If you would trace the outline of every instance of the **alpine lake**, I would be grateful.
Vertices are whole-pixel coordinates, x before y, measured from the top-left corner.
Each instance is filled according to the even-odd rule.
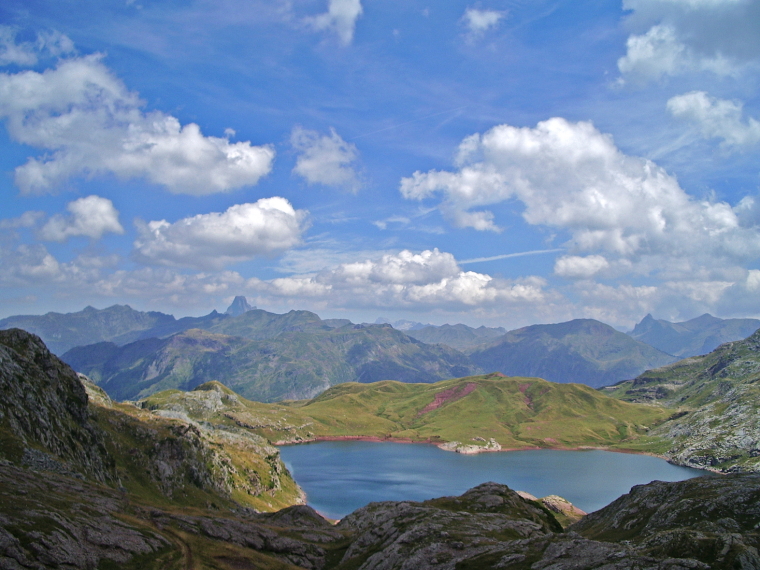
[[[587,513],[598,510],[629,491],[632,486],[649,483],[654,480],[677,481],[703,476],[713,476],[710,472],[672,465],[660,458],[644,455],[594,450],[573,451],[559,450],[540,450],[495,452],[467,455],[442,450],[433,445],[358,441],[328,441],[280,447],[281,455],[290,472],[306,494],[308,504],[328,518],[338,519],[373,501],[422,501],[436,497],[458,495],[481,483],[489,481],[505,484],[517,491],[525,491],[537,497],[560,495]]]

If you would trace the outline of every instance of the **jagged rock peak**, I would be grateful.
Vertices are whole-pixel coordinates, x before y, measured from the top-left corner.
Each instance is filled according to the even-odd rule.
[[[233,316],[238,316],[252,310],[256,310],[256,307],[249,304],[245,296],[236,296],[231,304],[224,313]]]

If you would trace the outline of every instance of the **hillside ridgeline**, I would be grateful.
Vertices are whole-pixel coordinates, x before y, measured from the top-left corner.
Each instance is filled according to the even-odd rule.
[[[369,384],[345,383],[333,387],[311,400],[265,404],[234,397],[232,391],[214,382],[202,385],[191,392],[172,390],[154,394],[139,403],[145,408],[179,414],[194,421],[223,426],[232,425],[243,426],[276,443],[295,443],[317,439],[362,438],[436,443],[449,450],[467,453],[504,449],[602,447],[638,450],[639,439],[647,434],[649,429],[667,418],[670,413],[657,407],[631,404],[607,397],[584,385],[561,385],[534,378],[508,378],[498,374],[468,377],[428,384],[412,384],[388,381]],[[212,409],[197,402],[205,397],[197,393],[209,390],[223,391],[229,395],[223,406]]]
[[[90,377],[112,397],[119,400],[142,398],[158,391],[173,388],[188,390],[211,380],[218,380],[246,397],[262,401],[309,398],[336,384],[353,381],[370,382],[391,378],[405,382],[430,382],[467,375],[480,371],[461,353],[443,345],[427,345],[411,338],[387,325],[346,325],[335,328],[326,325],[313,313],[298,311],[277,315],[254,309],[238,317],[228,319],[208,331],[192,329],[165,339],[147,339],[120,347],[108,342],[72,349],[61,357],[75,369]]]
[[[461,351],[467,352],[479,346],[485,345],[508,332],[502,327],[494,328],[482,326],[475,328],[462,324],[449,325],[449,324],[439,326],[429,325],[416,329],[410,329],[403,331],[409,336],[428,344],[444,344]]]
[[[131,405],[115,403],[102,390],[77,375],[71,368],[49,352],[39,338],[17,329],[0,332],[0,442],[0,459],[11,464],[61,473],[122,488],[136,498],[149,499],[153,504],[171,501],[189,506],[213,502],[230,505],[237,504],[270,511],[297,502],[302,495],[280,460],[278,450],[252,431],[232,427],[220,430],[177,418],[171,414],[154,414]]]
[[[746,338],[760,328],[760,319],[721,319],[705,314],[687,321],[674,323],[664,320],[654,318],[649,314],[629,333],[631,337],[646,343],[662,351],[680,358],[707,354],[722,344]]]
[[[603,393],[631,402],[654,403],[674,411],[676,415],[672,420],[652,431],[652,436],[658,436],[674,442],[664,453],[673,463],[728,472],[760,471],[760,335],[759,330],[746,339],[725,344],[706,355],[692,357],[658,369],[648,371],[636,378],[604,389]]]
[[[484,347],[480,347],[470,352],[470,360],[484,370],[499,371],[510,376],[533,376],[560,383],[583,383],[593,387],[600,387],[637,376],[645,370],[673,362],[675,358],[614,329],[608,325],[591,319],[578,319],[564,323],[545,325],[535,325],[511,331]]]

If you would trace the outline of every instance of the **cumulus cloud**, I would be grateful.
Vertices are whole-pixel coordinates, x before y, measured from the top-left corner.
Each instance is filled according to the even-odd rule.
[[[675,76],[691,71],[709,71],[719,75],[730,75],[736,72],[734,63],[720,54],[709,56],[700,56],[690,47],[678,39],[678,34],[672,26],[664,25],[655,25],[643,35],[631,35],[627,41],[627,54],[618,60],[618,69],[626,77],[640,83],[666,76]]]
[[[562,256],[556,260],[554,270],[555,274],[562,277],[587,279],[595,275],[609,267],[609,263],[603,256],[597,255],[583,256]]]
[[[124,234],[124,230],[118,219],[119,214],[110,199],[92,195],[70,202],[67,206],[70,215],[53,215],[39,231],[39,237],[46,241],[64,242],[71,237],[82,236],[99,239],[106,233]]]
[[[342,264],[311,275],[280,278],[269,281],[249,280],[249,286],[261,294],[284,297],[296,297],[318,299],[329,299],[339,306],[407,307],[475,307],[499,304],[521,304],[531,305],[547,302],[547,296],[543,290],[546,283],[543,279],[534,277],[517,280],[499,280],[485,274],[461,270],[452,254],[433,249],[416,253],[406,250],[393,254],[386,254],[378,258]]]
[[[0,220],[0,229],[8,229],[13,230],[23,228],[32,228],[36,226],[40,220],[45,217],[45,213],[41,211],[29,211],[16,218],[8,218]]]
[[[0,66],[15,64],[19,66],[32,66],[37,64],[40,54],[55,57],[74,52],[74,45],[70,38],[56,31],[45,31],[38,34],[35,42],[16,42],[17,30],[8,26],[0,25]]]
[[[0,250],[0,261],[2,261],[3,270],[0,274],[0,283],[7,285],[24,285],[32,283],[50,283],[60,279],[62,272],[61,264],[51,255],[45,247],[39,244],[31,245],[22,244],[17,247]]]
[[[348,45],[352,42],[355,30],[356,21],[363,14],[363,9],[360,0],[329,0],[327,12],[306,20],[317,30],[327,30],[335,32],[343,45]]]
[[[760,236],[756,230],[742,225],[737,213],[726,203],[694,200],[682,190],[676,179],[650,160],[623,154],[615,145],[611,137],[600,132],[589,122],[571,123],[560,117],[541,122],[534,128],[520,128],[507,125],[496,126],[482,135],[474,135],[464,140],[459,150],[457,171],[417,172],[401,181],[400,190],[404,198],[422,200],[442,195],[439,210],[456,226],[488,230],[494,228],[491,212],[483,209],[470,218],[471,209],[516,199],[525,205],[523,216],[529,224],[549,226],[567,231],[571,236],[569,247],[577,252],[602,252],[634,260],[647,256],[711,256],[715,259],[748,260],[760,255]]]
[[[358,159],[358,152],[356,146],[345,141],[331,127],[329,135],[320,135],[317,131],[306,130],[298,126],[293,129],[290,140],[293,147],[299,154],[293,172],[301,176],[310,184],[319,184],[342,187],[352,192],[356,192],[360,187],[359,179],[352,165]]]
[[[134,244],[134,258],[148,264],[207,269],[219,269],[230,264],[251,259],[257,256],[265,256],[279,253],[299,244],[306,227],[307,211],[297,210],[283,197],[259,199],[257,202],[234,205],[222,213],[201,214],[171,223],[164,220],[138,224],[139,236]]]
[[[629,25],[642,31],[628,37],[626,55],[617,62],[623,79],[641,83],[667,76],[706,71],[721,75],[738,75],[748,63],[756,63],[760,54],[760,4],[754,1],[742,0],[624,0],[623,9],[630,10]]]
[[[671,98],[667,103],[668,110],[676,117],[692,123],[699,127],[704,138],[721,138],[724,146],[742,146],[760,142],[760,121],[750,117],[744,120],[743,113],[743,105],[739,102],[720,99],[713,97],[702,91],[695,91]]]
[[[462,18],[463,23],[465,24],[471,34],[475,36],[480,35],[488,30],[497,26],[501,19],[505,18],[505,13],[500,11],[488,10],[483,10],[475,8],[467,8]]]
[[[41,193],[53,190],[69,178],[78,175],[93,176],[111,173],[121,178],[143,177],[176,193],[201,195],[227,191],[253,184],[270,172],[275,153],[271,146],[254,146],[249,142],[231,142],[227,139],[203,135],[196,124],[181,125],[178,119],[157,111],[145,113],[138,95],[129,91],[103,64],[99,55],[61,60],[56,67],[43,72],[27,71],[14,74],[0,74],[0,117],[5,118],[10,137],[17,142],[48,151],[44,155],[32,158],[15,170],[15,181],[23,193]]]

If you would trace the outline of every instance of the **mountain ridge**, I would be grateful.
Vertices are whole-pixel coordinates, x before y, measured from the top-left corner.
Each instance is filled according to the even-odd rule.
[[[497,370],[510,376],[535,376],[556,382],[581,382],[593,387],[599,387],[636,376],[648,368],[672,362],[675,358],[593,319],[576,319],[563,323],[544,325],[534,325],[510,331],[484,347],[477,348],[470,352],[471,361],[486,370]]]
[[[681,358],[707,354],[723,343],[744,339],[760,328],[760,319],[721,319],[706,313],[688,321],[674,323],[660,319],[654,319],[651,314],[646,315],[634,328],[629,334],[633,338],[640,340],[665,352]]]

